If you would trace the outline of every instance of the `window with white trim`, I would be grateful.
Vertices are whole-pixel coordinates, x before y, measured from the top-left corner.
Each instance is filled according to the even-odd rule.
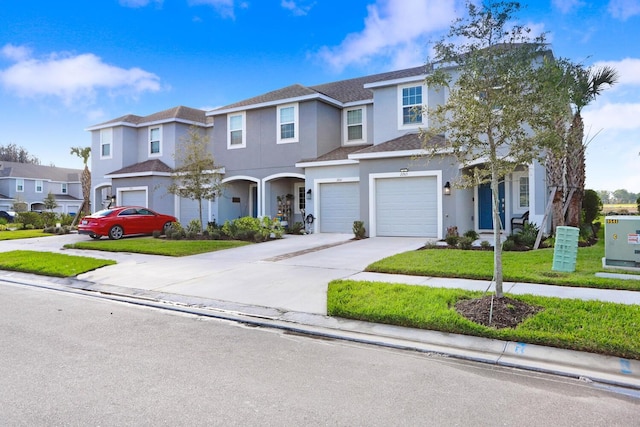
[[[36,180],[35,183],[35,192],[38,193],[42,193],[43,191],[43,181],[41,180]]]
[[[366,142],[366,107],[359,107],[344,110],[344,122],[345,144]]]
[[[519,195],[518,199],[520,208],[529,208],[529,176],[520,176],[518,182],[518,189]]]
[[[16,192],[24,192],[24,179],[16,179]]]
[[[61,194],[67,194],[68,192],[68,184],[66,183],[62,183],[61,186]]]
[[[100,159],[108,159],[112,158],[112,139],[113,131],[112,128],[100,129]]]
[[[305,209],[306,205],[306,198],[305,183],[295,183],[294,186],[294,213],[299,214]]]
[[[162,127],[150,127],[149,130],[149,156],[160,156],[162,153]]]
[[[399,113],[399,124],[401,128],[412,127],[417,127],[423,124],[423,85],[407,85],[405,86],[400,86],[398,91],[400,108]]]
[[[277,143],[289,143],[298,142],[299,139],[298,134],[298,104],[290,104],[277,107],[278,134],[277,139]]]
[[[238,114],[230,114],[227,116],[228,126],[227,143],[228,149],[242,148],[246,148],[246,132],[245,130],[246,114],[243,112]]]

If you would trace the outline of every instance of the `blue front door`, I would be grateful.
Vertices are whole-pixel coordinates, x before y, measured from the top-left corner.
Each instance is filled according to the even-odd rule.
[[[479,229],[484,230],[493,229],[492,200],[492,193],[489,182],[485,184],[481,184],[478,188],[478,197]],[[500,228],[504,229],[505,217],[505,192],[504,181],[499,183],[500,216],[500,218],[503,226]]]

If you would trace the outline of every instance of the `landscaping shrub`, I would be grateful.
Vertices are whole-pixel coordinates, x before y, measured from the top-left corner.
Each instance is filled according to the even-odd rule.
[[[453,247],[457,247],[460,237],[457,235],[447,235],[445,238],[446,243],[450,246]]]
[[[364,226],[364,222],[362,221],[357,220],[353,222],[352,230],[356,239],[361,239],[365,238],[366,230]]]
[[[304,224],[301,222],[294,222],[289,228],[289,233],[292,234],[302,234],[302,232],[304,229]]]
[[[460,236],[458,244],[461,249],[468,250],[472,248],[472,246],[473,242],[477,239],[465,235],[461,237]]]
[[[539,227],[535,224],[530,222],[525,224],[522,230],[518,233],[513,234],[514,239],[513,239],[516,245],[525,246],[530,249],[534,247],[537,236],[539,231]]]
[[[514,241],[512,237],[513,235],[509,236],[508,236],[506,240],[503,243],[502,247],[503,251],[511,251],[515,250],[516,246],[516,242]]]
[[[186,230],[187,234],[189,233],[193,233],[197,234],[201,232],[201,223],[199,219],[192,219],[189,223]]]
[[[57,215],[55,212],[51,212],[47,211],[48,212],[43,212],[40,214],[42,218],[43,224],[44,227],[51,226],[55,225],[55,224],[57,220]]]
[[[64,226],[69,226],[73,223],[74,216],[69,214],[63,213],[61,213],[58,219],[61,225]],[[80,211],[77,215],[81,215]]]
[[[480,245],[482,249],[487,250],[491,249],[492,247],[489,241],[485,240],[484,240],[482,241],[481,241]]]
[[[479,235],[475,230],[471,229],[469,230],[467,230],[463,235],[463,237],[466,237],[472,239],[472,241],[478,240],[480,236]]]
[[[27,229],[44,228],[43,218],[41,214],[37,212],[18,212],[16,216],[15,222],[22,223],[22,228]]]

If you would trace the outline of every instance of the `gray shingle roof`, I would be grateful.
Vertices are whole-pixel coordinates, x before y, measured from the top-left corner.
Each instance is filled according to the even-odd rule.
[[[153,159],[127,166],[121,169],[112,172],[106,175],[130,174],[137,173],[150,172],[154,172],[171,173],[172,169],[162,161],[157,159]]]
[[[316,158],[312,159],[306,159],[300,161],[302,162],[320,162],[331,161],[346,160],[348,159],[348,155],[363,149],[363,144],[358,146],[343,146],[329,152]],[[369,145],[365,146],[369,148]]]
[[[357,154],[379,153],[388,152],[414,150],[418,150],[423,148],[422,139],[418,133],[409,133],[380,144],[374,145],[358,151]],[[444,137],[440,135],[434,137],[429,141],[428,145],[433,146],[440,146],[444,145],[445,141]]]
[[[182,106],[178,106],[165,110],[146,116],[141,116],[130,114],[128,114],[94,126],[100,126],[122,122],[131,124],[136,126],[145,123],[164,121],[175,119],[180,119],[205,124],[207,121],[206,112],[203,110]]]
[[[372,99],[372,90],[364,88],[364,84],[393,80],[425,74],[425,66],[411,68],[383,73],[350,79],[311,86],[305,86],[298,84],[293,85],[221,107],[212,111],[230,109],[277,101],[286,99],[312,95],[322,94],[342,103],[361,101]]]
[[[82,173],[82,169],[63,168],[58,167],[14,162],[0,161],[0,177],[9,177],[48,180],[66,182],[79,182]]]

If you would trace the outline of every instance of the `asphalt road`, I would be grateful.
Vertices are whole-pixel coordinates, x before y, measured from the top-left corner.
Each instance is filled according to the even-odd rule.
[[[66,425],[363,425],[372,426],[409,425],[634,426],[640,418],[640,399],[606,390],[586,382],[428,355],[338,341],[315,339],[283,332],[84,296],[0,282],[0,426]]]

